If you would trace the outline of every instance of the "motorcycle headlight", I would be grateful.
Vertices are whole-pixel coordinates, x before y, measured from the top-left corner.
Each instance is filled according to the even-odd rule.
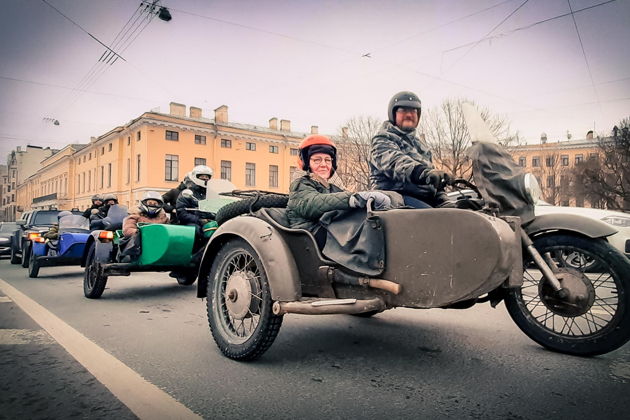
[[[539,183],[534,175],[530,173],[526,173],[524,179],[525,190],[527,198],[531,201],[532,204],[535,204],[541,199],[542,193]]]
[[[601,219],[603,221],[614,226],[619,227],[630,227],[630,217],[628,217],[620,215],[610,215],[612,216],[607,216]]]

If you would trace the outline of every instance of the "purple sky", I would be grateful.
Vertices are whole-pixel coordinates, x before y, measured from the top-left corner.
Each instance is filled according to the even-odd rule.
[[[576,138],[583,138],[587,130],[606,131],[630,113],[630,0],[618,0],[574,14],[585,56],[571,15],[535,24],[569,12],[568,0],[499,0],[405,1],[400,0],[322,1],[243,1],[161,0],[171,9],[172,21],[152,20],[129,46],[116,48],[125,59],[110,66],[97,65],[98,77],[88,77],[105,48],[41,0],[4,1],[0,31],[0,154],[4,155],[18,145],[33,144],[58,148],[70,142],[82,143],[155,107],[167,113],[170,100],[203,108],[206,117],[221,104],[229,105],[229,120],[265,126],[270,117],[292,120],[292,130],[308,132],[311,125],[319,125],[320,132],[334,134],[351,116],[371,115],[385,120],[387,100],[398,90],[412,90],[419,94],[425,108],[438,107],[445,98],[469,98],[503,116],[529,141],[536,141],[544,131],[551,140],[565,139],[567,130]],[[136,10],[139,0],[45,0],[97,38],[109,45]],[[606,0],[569,0],[574,11],[602,3]],[[60,120],[60,125],[54,126],[47,118]]]

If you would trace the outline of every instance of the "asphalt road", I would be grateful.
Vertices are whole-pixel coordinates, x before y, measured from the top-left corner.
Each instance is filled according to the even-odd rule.
[[[102,299],[87,300],[82,293],[82,270],[77,267],[43,268],[38,279],[28,279],[25,270],[3,259],[0,263],[0,278],[37,302],[150,382],[204,418],[377,418],[590,419],[627,418],[630,411],[630,344],[601,357],[579,358],[546,351],[526,337],[511,320],[502,303],[494,310],[487,304],[464,310],[390,310],[369,319],[340,315],[316,316],[286,315],[276,342],[259,361],[247,363],[235,362],[223,357],[214,344],[208,328],[204,301],[195,298],[195,287],[180,286],[165,274],[146,273],[123,277],[111,277]],[[93,410],[100,404],[113,404],[100,387],[73,396]],[[60,392],[53,387],[44,385],[31,391],[36,394]],[[76,377],[78,390],[86,380],[81,371]],[[123,407],[116,410],[124,417],[131,414]],[[120,417],[103,410],[100,417]],[[93,392],[98,392],[101,400],[93,400]]]

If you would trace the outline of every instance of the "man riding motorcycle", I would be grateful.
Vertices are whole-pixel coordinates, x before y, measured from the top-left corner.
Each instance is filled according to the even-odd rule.
[[[396,191],[403,195],[406,205],[417,208],[426,208],[440,204],[440,193],[451,177],[443,171],[434,168],[432,162],[432,155],[427,144],[416,135],[416,128],[419,124],[421,113],[421,102],[417,95],[411,92],[404,91],[398,93],[392,97],[388,105],[388,120],[384,122],[381,129],[372,139],[369,164],[371,186],[375,189]]]
[[[89,219],[92,213],[92,210],[96,209],[96,210],[103,205],[103,201],[101,196],[100,194],[96,194],[91,197],[92,206],[87,209],[83,212],[82,216],[86,218],[87,219]]]

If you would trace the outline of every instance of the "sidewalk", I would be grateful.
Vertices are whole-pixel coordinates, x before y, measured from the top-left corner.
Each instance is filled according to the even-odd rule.
[[[138,418],[104,386],[9,298],[0,291],[0,419],[133,419]]]

